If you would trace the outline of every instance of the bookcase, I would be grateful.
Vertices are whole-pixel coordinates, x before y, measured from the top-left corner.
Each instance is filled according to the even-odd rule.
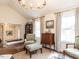
[[[33,32],[33,23],[32,22],[30,23],[26,23],[25,28],[25,32],[24,37],[25,39],[27,34],[32,34]]]

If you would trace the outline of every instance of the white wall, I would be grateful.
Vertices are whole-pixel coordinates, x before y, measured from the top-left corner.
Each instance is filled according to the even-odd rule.
[[[5,23],[16,24],[21,24],[21,38],[25,37],[24,36],[24,30],[25,24],[27,21],[27,19],[26,19],[16,11],[11,8],[10,7],[6,5],[7,6],[3,5],[3,7],[1,4],[0,9],[0,23],[4,23],[7,24]]]
[[[56,33],[56,15],[52,13],[51,14],[45,15],[44,26],[44,32],[48,32],[48,29],[46,27],[46,21],[53,20],[54,20],[54,28],[51,29],[51,33]],[[53,25],[52,24],[52,26],[53,26]]]
[[[43,25],[44,23],[44,29],[43,27],[44,34],[46,31],[47,33],[49,29],[46,28],[46,21],[54,20],[54,28],[50,29],[50,32],[55,34],[56,36],[56,15],[52,13],[51,14],[45,15],[44,21]],[[54,40],[57,40],[55,38],[54,36]],[[51,48],[53,49],[53,45]],[[47,47],[49,47],[48,45]],[[52,26],[53,26],[53,25],[52,24]]]

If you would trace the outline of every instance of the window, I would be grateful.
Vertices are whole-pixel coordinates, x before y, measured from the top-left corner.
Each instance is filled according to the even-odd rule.
[[[62,42],[66,42],[73,43],[75,40],[75,11],[69,11],[67,12],[63,12],[61,18],[62,16],[61,23],[61,40]]]
[[[39,38],[40,38],[40,19],[39,18],[35,20],[35,36]]]

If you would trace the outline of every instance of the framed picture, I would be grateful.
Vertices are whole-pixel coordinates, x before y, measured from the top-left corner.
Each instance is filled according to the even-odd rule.
[[[8,36],[12,36],[13,35],[13,31],[6,31],[6,35]]]
[[[51,21],[46,21],[46,28],[54,28],[54,20],[49,20]]]

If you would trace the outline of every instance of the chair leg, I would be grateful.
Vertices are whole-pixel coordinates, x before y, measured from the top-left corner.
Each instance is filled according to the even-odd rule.
[[[27,48],[26,50],[26,55],[27,53]]]
[[[64,50],[63,53],[64,57],[66,54]]]
[[[30,59],[32,56],[32,52],[28,52],[30,53]]]
[[[51,44],[49,45],[50,49],[50,53],[51,51]]]
[[[42,54],[42,48],[40,49],[41,51]]]
[[[54,50],[55,48],[55,43],[54,45]]]

